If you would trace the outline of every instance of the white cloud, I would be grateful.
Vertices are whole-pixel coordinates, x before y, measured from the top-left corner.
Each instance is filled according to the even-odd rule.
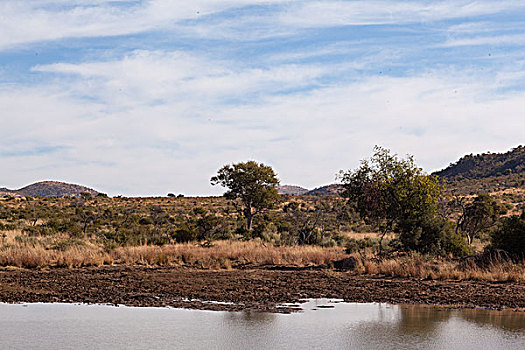
[[[477,36],[473,37],[463,38],[456,38],[448,40],[440,46],[443,47],[476,46],[491,45],[491,46],[514,45],[521,45],[525,44],[525,34],[505,34],[503,35]]]
[[[431,170],[445,166],[465,153],[509,148],[522,141],[524,93],[500,95],[493,90],[490,77],[467,72],[440,70],[404,77],[365,77],[345,83],[339,82],[289,94],[273,94],[274,88],[307,86],[331,71],[315,66],[277,65],[264,71],[258,71],[250,67],[236,67],[180,52],[140,51],[119,60],[78,64],[59,64],[37,67],[38,71],[68,74],[63,78],[29,88],[19,87],[0,91],[0,104],[10,113],[3,116],[0,148],[22,152],[1,158],[8,170],[4,176],[5,184],[14,188],[39,179],[55,178],[90,185],[113,194],[164,194],[169,191],[190,194],[217,194],[222,190],[209,188],[209,178],[224,163],[253,159],[273,165],[284,183],[295,183],[310,187],[332,182],[338,170],[355,167],[360,159],[368,156],[374,144],[380,144],[401,154],[412,153],[424,168]],[[42,145],[56,151],[35,155],[29,151]]]
[[[0,49],[38,41],[54,40],[66,38],[101,37],[131,34],[158,29],[172,29],[179,21],[200,18],[204,16],[215,14],[231,8],[259,4],[282,3],[284,1],[272,0],[155,0],[137,2],[117,1],[100,1],[95,4],[91,1],[67,1],[63,0],[29,1],[7,0],[0,2]],[[128,6],[122,5],[129,2]]]
[[[297,7],[292,6],[288,11],[281,15],[281,21],[287,25],[303,27],[322,27],[352,25],[364,25],[425,22],[492,14],[525,8],[524,4],[508,1],[475,1],[380,1],[371,0],[363,1],[338,1],[324,0],[322,1],[304,1]]]
[[[319,36],[279,41],[231,48],[223,42],[210,44],[210,52],[154,49],[134,50],[116,58],[113,52],[104,53],[104,61],[82,50],[79,61],[34,65],[31,78],[18,80],[8,73],[10,66],[1,67],[3,76],[15,83],[0,85],[1,124],[0,133],[0,158],[5,170],[0,186],[18,187],[34,181],[50,178],[86,184],[111,194],[150,195],[183,192],[187,194],[220,193],[221,189],[209,188],[209,178],[224,163],[254,159],[273,165],[284,182],[313,187],[332,182],[337,171],[357,166],[359,159],[367,157],[376,143],[397,152],[414,154],[424,168],[434,171],[466,153],[505,150],[523,141],[525,92],[509,90],[524,82],[522,54],[499,53],[514,64],[507,67],[492,66],[483,71],[473,62],[469,69],[453,68],[454,62],[445,47],[437,49],[444,59],[432,57],[409,38],[390,46],[388,34],[336,43],[318,31]],[[198,38],[227,38],[241,41],[287,35],[308,28],[366,24],[409,23],[478,16],[522,9],[525,5],[508,1],[263,1],[259,0],[135,1],[99,1],[34,0],[0,2],[0,49],[54,39],[119,35],[154,30],[171,30]],[[434,30],[452,36],[446,45],[458,47],[456,53],[465,45],[523,44],[523,37],[504,26],[497,27],[509,34],[486,34],[482,23]],[[256,4],[271,5],[269,11],[235,11],[234,17],[226,17],[221,11]],[[391,66],[393,76],[366,73],[375,67]],[[327,63],[324,56],[342,56]],[[221,50],[239,50],[230,56]],[[203,21],[184,21],[204,17]]]
[[[226,99],[239,99],[255,93],[275,93],[292,88],[296,89],[314,82],[318,78],[334,70],[334,67],[316,65],[302,66],[290,64],[276,66],[267,69],[236,66],[235,62],[214,61],[181,52],[154,52],[141,50],[130,54],[119,60],[78,64],[61,63],[34,67],[32,71],[79,75],[82,79],[70,87],[78,94],[96,98],[110,104],[125,107],[135,106],[139,104],[147,105],[178,101],[186,101],[190,98],[206,100],[206,104]]]
[[[102,1],[30,0],[5,0],[0,3],[0,50],[29,43],[70,38],[97,37],[115,36],[139,33],[155,30],[176,30],[198,37],[221,38],[231,38],[241,40],[250,40],[290,34],[301,28],[308,28],[371,24],[414,23],[494,14],[525,9],[525,4],[514,1],[403,1],[371,0],[362,1],[304,0],[196,0]],[[246,8],[251,5],[271,5],[274,10],[265,12],[251,11],[238,15],[232,19],[220,15],[223,11]],[[198,20],[190,25],[181,23],[186,20]],[[211,22],[206,20],[212,17],[216,19]]]

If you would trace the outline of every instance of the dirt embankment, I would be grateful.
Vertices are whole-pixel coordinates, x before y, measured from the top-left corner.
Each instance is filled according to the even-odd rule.
[[[339,298],[351,302],[376,302],[449,305],[456,307],[515,308],[525,308],[525,283],[499,283],[464,281],[430,281],[398,278],[394,279],[356,276],[348,273],[331,270],[281,270],[263,269],[218,271],[183,268],[106,267],[96,268],[36,270],[12,269],[0,270],[0,302],[54,302],[122,304],[130,306],[166,306],[199,309],[236,311],[245,310],[280,312],[291,312],[292,308],[278,308],[279,303],[294,303],[307,298]],[[205,301],[214,301],[222,303],[210,303]]]

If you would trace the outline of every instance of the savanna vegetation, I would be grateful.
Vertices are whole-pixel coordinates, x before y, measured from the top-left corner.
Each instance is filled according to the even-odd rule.
[[[510,192],[514,189],[525,188],[525,146],[518,146],[505,153],[493,153],[489,152],[476,155],[470,154],[463,157],[445,169],[439,171],[434,174],[445,180],[449,184],[446,189],[448,192],[463,195],[474,195],[479,193]]]
[[[340,172],[340,179],[344,189],[341,195],[319,196],[301,196],[279,195],[276,189],[279,183],[276,174],[270,166],[251,161],[223,166],[211,180],[211,184],[223,186],[226,191],[223,197],[183,197],[170,194],[166,197],[150,198],[133,198],[84,195],[80,197],[5,197],[0,200],[0,265],[30,268],[60,266],[75,267],[119,264],[178,265],[208,268],[236,268],[266,265],[320,266],[349,269],[353,273],[439,279],[471,279],[517,281],[525,280],[524,252],[525,218],[520,206],[525,196],[518,191],[461,195],[448,189],[440,177],[424,173],[415,163],[412,157],[401,158],[377,146],[373,155],[356,169]]]

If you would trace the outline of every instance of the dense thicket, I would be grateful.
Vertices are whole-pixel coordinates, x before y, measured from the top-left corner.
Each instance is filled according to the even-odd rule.
[[[500,249],[505,251],[518,258],[524,258],[525,252],[525,211],[520,216],[516,215],[508,217],[502,219],[501,226],[493,232],[491,239],[491,246],[496,249]]]
[[[345,190],[344,194],[354,206],[361,217],[384,237],[388,232],[394,232],[398,234],[398,239],[391,242],[390,248],[405,251],[415,251],[431,254],[465,254],[466,250],[464,245],[451,228],[453,226],[447,218],[438,215],[438,206],[442,191],[442,187],[437,178],[426,174],[415,164],[413,157],[409,156],[404,159],[392,154],[386,149],[376,147],[375,152],[369,160],[363,160],[357,169],[343,173],[342,179]],[[382,250],[382,238],[378,247]]]

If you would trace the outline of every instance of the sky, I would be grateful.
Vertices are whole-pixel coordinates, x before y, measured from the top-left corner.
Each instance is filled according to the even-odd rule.
[[[1,0],[0,9],[0,187],[18,188],[40,180],[56,180],[86,185],[111,195],[152,196],[181,193],[187,195],[220,195],[224,189],[211,186],[210,179],[223,165],[252,159],[273,166],[282,184],[296,184],[310,189],[334,182],[339,170],[353,169],[379,145],[400,155],[413,154],[418,165],[429,172],[443,168],[468,153],[503,152],[525,142],[525,2],[500,0],[401,1],[271,0],[97,0]]]

